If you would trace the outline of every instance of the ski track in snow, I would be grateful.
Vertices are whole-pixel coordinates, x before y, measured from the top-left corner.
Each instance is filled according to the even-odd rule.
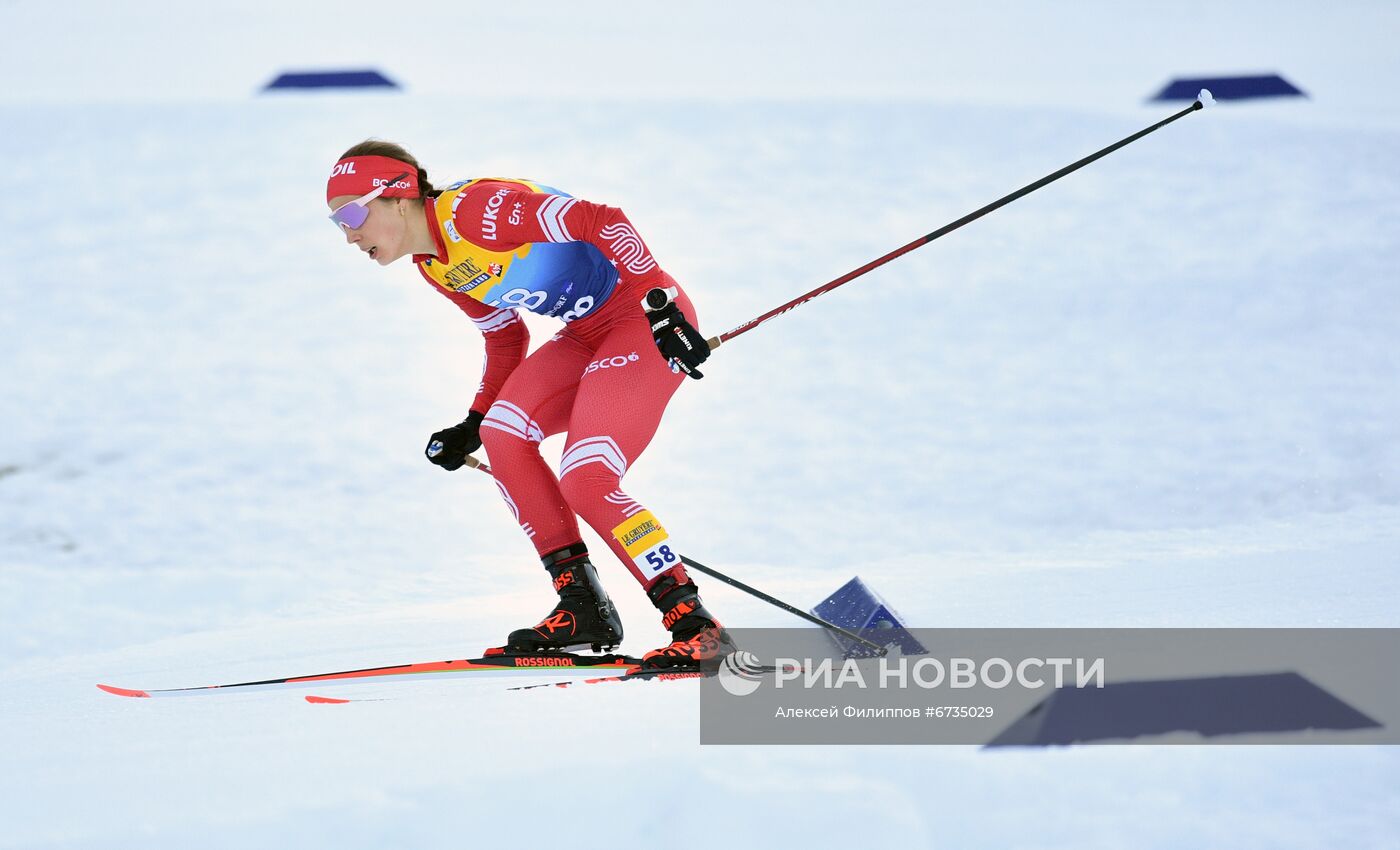
[[[405,96],[111,103],[0,102],[11,202],[0,207],[0,363],[0,624],[0,848],[247,846],[506,846],[597,823],[569,840],[580,846],[830,846],[834,843],[1020,847],[1386,847],[1400,827],[1400,759],[1386,747],[1114,748],[995,753],[959,748],[698,748],[692,683],[509,693],[501,680],[335,688],[330,694],[392,700],[309,707],[295,691],[169,701],[112,699],[92,686],[171,687],[470,655],[545,612],[551,598],[531,552],[483,475],[444,475],[418,458],[426,434],[459,418],[478,381],[481,344],[472,326],[404,264],[384,272],[338,243],[320,205],[326,163],[369,134],[405,141],[439,181],[490,174],[531,177],[625,208],[664,267],[691,290],[709,334],[727,329],[1157,119],[1158,110],[934,101],[642,101],[490,100],[464,125],[460,101],[426,90]],[[681,394],[627,485],[697,558],[796,603],[810,605],[858,572],[919,626],[1393,626],[1400,597],[1400,349],[1393,270],[1400,265],[1400,131],[1226,106],[1190,117],[726,346]],[[500,817],[498,806],[561,764],[579,769],[584,815]],[[599,559],[635,651],[663,641],[654,613],[618,565]],[[727,623],[788,626],[783,614],[709,581],[706,600]],[[528,319],[537,345],[555,326]]]

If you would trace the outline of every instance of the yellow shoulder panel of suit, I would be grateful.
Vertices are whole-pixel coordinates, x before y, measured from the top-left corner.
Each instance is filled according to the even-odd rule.
[[[509,251],[495,251],[475,245],[461,237],[453,222],[453,215],[466,189],[477,183],[498,180],[523,185],[536,192],[544,190],[539,184],[525,180],[497,178],[477,178],[452,187],[442,192],[435,201],[434,212],[448,255],[447,262],[433,261],[423,264],[422,269],[436,284],[449,291],[464,292],[485,303],[486,297],[495,287],[483,284],[499,280],[505,276],[514,262],[527,256],[531,248],[530,243]]]

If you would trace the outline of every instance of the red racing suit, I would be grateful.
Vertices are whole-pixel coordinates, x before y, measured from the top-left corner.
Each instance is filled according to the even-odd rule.
[[[621,479],[653,437],[668,401],[685,378],[673,372],[655,346],[641,301],[648,289],[677,285],[657,264],[625,215],[618,209],[581,200],[529,181],[484,179],[458,183],[424,205],[437,253],[413,257],[426,280],[470,316],[485,338],[486,358],[482,380],[471,409],[485,414],[480,433],[502,497],[541,556],[580,540],[575,514],[583,518],[646,588],[668,571],[683,582],[686,575],[666,531],[652,513],[621,489]],[[527,358],[529,333],[517,314],[519,308],[564,319],[566,327]],[[545,437],[567,431],[558,477],[542,458],[538,447]],[[689,320],[699,325],[693,306],[682,290],[676,301]]]

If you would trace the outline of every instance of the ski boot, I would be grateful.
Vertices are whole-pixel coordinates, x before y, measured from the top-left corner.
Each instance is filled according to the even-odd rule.
[[[669,645],[645,653],[637,670],[641,672],[657,670],[700,670],[716,668],[723,659],[736,648],[730,636],[701,603],[696,585],[687,578],[684,583],[677,581],[673,574],[667,573],[646,590],[652,602],[663,614],[662,626],[670,631],[673,639]]]
[[[590,648],[595,652],[603,652],[620,644],[623,636],[623,629],[618,614],[601,586],[584,544],[579,542],[544,556],[541,560],[553,579],[554,588],[559,595],[559,603],[549,615],[532,628],[514,630],[508,637],[504,651],[513,653],[566,652]]]

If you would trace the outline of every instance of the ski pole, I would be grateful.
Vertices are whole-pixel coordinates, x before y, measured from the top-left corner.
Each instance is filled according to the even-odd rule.
[[[861,643],[875,650],[880,657],[888,654],[887,648],[819,617],[812,615],[713,569],[699,563],[685,556],[681,556],[682,563],[687,567],[692,568],[737,588],[757,598],[824,628],[836,632]]]
[[[836,279],[707,341],[712,349],[758,326],[901,256],[1000,208],[1113,152],[1193,112],[1213,104],[1214,100],[1209,91],[1203,88],[1192,105],[1165,119],[1013,192],[969,214],[907,244]],[[654,308],[661,308],[665,303],[657,303]]]
[[[1013,192],[969,214],[876,259],[836,279],[707,341],[712,349],[774,318],[849,282],[862,275],[943,236],[1095,161],[1193,112],[1214,104],[1214,100],[1208,89],[1202,89],[1192,105],[1165,119]],[[645,309],[657,310],[666,306],[672,298],[665,289],[653,289],[646,294]],[[469,467],[491,474],[490,467],[468,455],[466,463]]]
[[[887,655],[887,648],[819,617],[812,615],[774,597],[685,556],[681,556],[681,561],[685,565],[737,588],[759,599],[824,628],[841,634],[873,649],[881,656]],[[474,469],[491,474],[489,466],[468,455],[465,464]]]

